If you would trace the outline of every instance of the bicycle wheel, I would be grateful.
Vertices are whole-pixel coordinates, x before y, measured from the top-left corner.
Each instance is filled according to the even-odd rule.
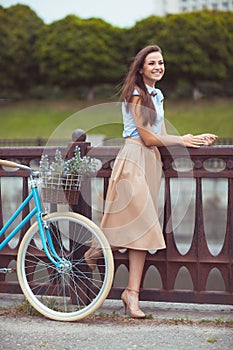
[[[75,213],[68,212],[66,213],[54,213],[46,215],[44,219],[47,224],[56,254],[62,259],[62,263],[57,267],[48,258],[44,251],[37,222],[33,224],[26,233],[19,247],[17,263],[17,272],[20,285],[25,296],[33,307],[42,314],[47,317],[55,320],[66,321],[73,321],[82,319],[97,310],[101,305],[107,296],[111,288],[114,272],[112,251],[106,238],[100,229],[91,221],[85,217]],[[85,252],[92,246],[94,241],[95,248],[97,245],[101,255],[94,270],[86,262],[84,256]],[[50,247],[48,241],[46,246]]]

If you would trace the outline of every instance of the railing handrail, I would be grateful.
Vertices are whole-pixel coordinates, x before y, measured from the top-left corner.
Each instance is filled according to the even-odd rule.
[[[0,141],[0,147],[11,147],[38,146],[46,146],[48,142],[48,138],[39,137],[38,138],[18,139],[5,139],[1,138]],[[227,145],[233,145],[233,137],[220,137],[215,141],[214,145],[218,145],[222,146]],[[49,144],[51,145],[51,141],[54,146],[67,143],[69,142],[69,141],[68,137],[67,139],[59,139],[49,140]]]

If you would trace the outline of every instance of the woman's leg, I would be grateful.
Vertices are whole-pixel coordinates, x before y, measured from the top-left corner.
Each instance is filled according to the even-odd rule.
[[[127,288],[130,289],[134,290],[139,291],[140,287],[143,270],[147,251],[143,250],[137,250],[129,249],[129,277],[128,284]]]
[[[144,265],[147,252],[142,250],[135,250],[129,249],[129,276],[128,285],[124,292],[122,293],[121,298],[124,304],[125,312],[126,314],[126,310],[127,306],[131,317],[140,318],[144,318],[145,314],[140,310],[139,305],[139,292]]]

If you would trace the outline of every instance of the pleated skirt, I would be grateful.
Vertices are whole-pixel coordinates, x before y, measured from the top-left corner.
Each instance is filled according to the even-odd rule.
[[[155,147],[146,147],[140,139],[134,139],[130,138],[125,140],[125,144],[121,149],[114,163],[106,198],[104,214],[101,223],[101,227],[109,242],[112,247],[121,248],[126,248],[140,250],[155,250],[167,248],[166,247],[158,216],[158,197],[162,172],[162,165],[159,150]]]

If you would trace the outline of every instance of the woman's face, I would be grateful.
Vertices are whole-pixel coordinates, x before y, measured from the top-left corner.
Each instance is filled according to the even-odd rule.
[[[164,74],[165,70],[163,58],[162,54],[159,52],[150,52],[146,57],[142,68],[140,71],[141,75],[142,73],[144,83],[148,85],[153,87],[157,81],[161,80]]]

